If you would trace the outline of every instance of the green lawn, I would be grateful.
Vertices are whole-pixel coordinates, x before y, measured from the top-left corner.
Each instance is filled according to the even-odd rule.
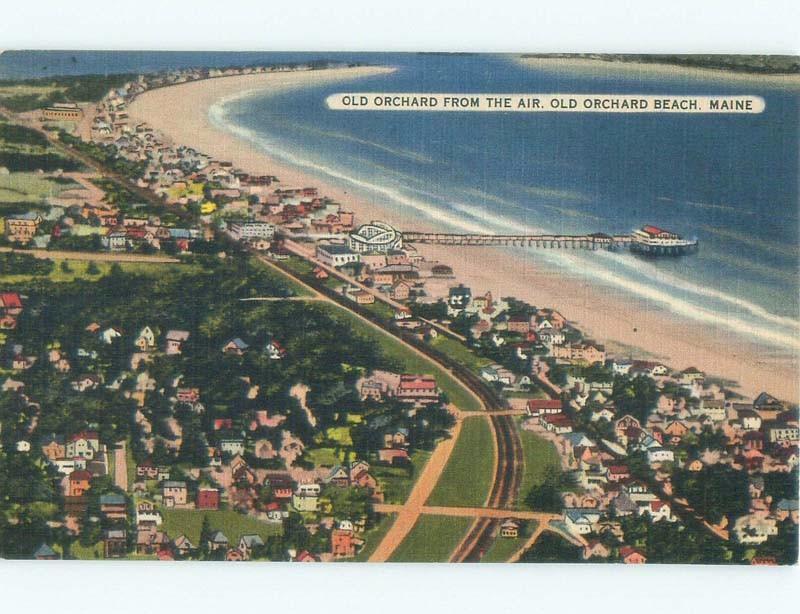
[[[284,272],[276,265],[271,266],[260,259],[254,257],[254,261],[260,264],[280,278],[282,282],[290,288],[295,296],[311,296],[312,292],[289,275]],[[288,263],[294,260],[307,264],[309,264],[298,258],[291,258],[283,263],[290,269],[298,273],[305,272],[294,267],[302,267],[302,265],[293,263],[290,267]]]
[[[106,261],[94,261],[99,273],[92,274],[88,273],[89,261],[67,259],[51,257],[55,264],[52,271],[47,276],[21,275],[0,275],[0,281],[8,284],[25,282],[35,279],[47,279],[52,282],[72,282],[78,279],[84,279],[94,281],[107,274],[114,263]],[[151,274],[160,276],[168,274],[174,267],[192,267],[198,265],[181,264],[129,262],[119,262],[120,267],[126,272]],[[61,264],[68,261],[68,271],[63,271]]]
[[[36,173],[16,172],[5,175],[0,175],[0,203],[27,201],[38,203],[48,196],[52,197],[67,189],[78,187],[78,183],[59,183]]]
[[[507,562],[509,558],[523,546],[530,535],[536,530],[538,523],[535,521],[529,521],[525,535],[520,534],[518,538],[506,538],[498,536],[490,548],[485,553],[480,562],[493,563],[502,563]]]
[[[456,380],[449,373],[432,362],[423,355],[419,354],[389,334],[364,325],[363,321],[349,311],[337,306],[335,315],[338,319],[347,321],[353,324],[360,333],[380,344],[385,354],[389,357],[401,363],[404,370],[408,372],[433,375],[436,379],[439,386],[447,395],[450,401],[462,410],[469,411],[477,411],[481,409],[479,402]]]
[[[311,462],[316,466],[323,466],[332,467],[343,462],[335,453],[334,448],[323,447],[323,448],[306,449],[303,454],[303,458]]]
[[[472,522],[472,518],[422,515],[404,540],[398,547],[390,559],[390,562],[447,562],[453,552],[466,534],[468,529]]]
[[[70,545],[70,553],[72,557],[82,560],[88,560],[103,559],[103,546],[101,542],[90,546],[83,546],[76,540]]]
[[[535,486],[542,484],[546,477],[553,474],[559,475],[561,471],[561,466],[558,454],[552,443],[530,431],[518,428],[523,449],[524,465],[524,470],[521,482],[519,497],[519,507],[527,508],[524,502],[530,490]]]
[[[430,341],[430,345],[478,374],[482,367],[489,365],[492,361],[486,358],[480,356],[458,340],[440,334],[436,338]]]
[[[417,478],[422,471],[431,455],[431,452],[424,450],[416,450],[410,456],[413,469],[410,475],[408,469],[404,467],[389,467],[375,464],[372,468],[373,474],[382,486],[386,503],[401,504],[407,500]]]
[[[396,514],[385,514],[376,525],[364,533],[365,544],[361,550],[355,557],[348,559],[344,559],[345,561],[360,562],[366,562],[380,543],[393,524],[396,518]]]
[[[494,465],[494,448],[492,432],[486,419],[477,416],[465,419],[460,435],[447,464],[434,490],[425,505],[432,506],[462,506],[466,507],[483,506],[486,500],[493,477]]]
[[[280,525],[263,522],[236,512],[228,510],[208,511],[169,509],[162,508],[161,512],[164,520],[162,529],[173,539],[184,533],[195,546],[199,546],[199,540],[204,516],[207,516],[212,530],[220,530],[226,535],[231,544],[237,544],[241,536],[245,534],[258,534],[264,539],[272,535],[280,534],[282,529]]]

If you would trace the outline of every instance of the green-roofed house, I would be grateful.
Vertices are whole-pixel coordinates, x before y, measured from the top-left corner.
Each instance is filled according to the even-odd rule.
[[[34,553],[33,558],[37,560],[56,560],[59,558],[56,552],[47,544],[43,543]]]

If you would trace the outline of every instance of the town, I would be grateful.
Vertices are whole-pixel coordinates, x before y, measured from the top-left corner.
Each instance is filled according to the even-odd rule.
[[[97,100],[54,102],[28,109],[0,97],[0,148],[17,164],[0,167],[0,443],[0,489],[6,494],[0,551],[5,558],[130,558],[299,561],[370,560],[463,560],[568,562],[785,564],[797,561],[798,408],[768,394],[746,399],[732,384],[688,365],[670,366],[648,356],[610,351],[555,309],[464,285],[447,262],[429,260],[405,244],[401,232],[381,220],[365,220],[311,186],[284,186],[275,175],[255,175],[176,142],[128,116],[129,104],[147,90],[195,80],[324,67],[296,66],[193,70],[147,75],[116,85]],[[437,477],[418,507],[409,506],[429,473]],[[404,513],[415,520],[401,531]]]

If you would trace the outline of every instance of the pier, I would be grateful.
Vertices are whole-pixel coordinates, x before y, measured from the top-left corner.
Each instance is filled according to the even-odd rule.
[[[559,249],[611,250],[630,247],[633,240],[631,235],[610,235],[602,233],[595,233],[587,235],[566,235],[546,234],[536,235],[474,234],[402,231],[403,242],[410,244],[433,244],[453,246],[505,246],[528,247]]]

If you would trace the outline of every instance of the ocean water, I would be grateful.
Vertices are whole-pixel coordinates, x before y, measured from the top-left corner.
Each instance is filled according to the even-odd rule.
[[[623,233],[651,223],[700,240],[700,253],[679,259],[646,260],[627,253],[519,250],[521,255],[610,286],[632,300],[645,301],[692,321],[711,323],[783,350],[800,348],[798,177],[799,167],[800,89],[786,89],[763,81],[659,74],[644,76],[608,66],[599,74],[577,69],[559,71],[529,68],[510,56],[418,54],[137,54],[85,52],[72,61],[70,52],[30,56],[0,54],[0,77],[51,74],[55,67],[66,72],[133,72],[192,66],[292,61],[325,58],[390,65],[398,69],[390,74],[277,94],[264,93],[230,100],[212,109],[212,119],[273,155],[402,213],[407,230],[433,219],[453,230],[510,232]],[[350,91],[602,93],[760,95],[766,100],[766,111],[760,115],[512,114],[331,111],[323,103],[329,93]]]

